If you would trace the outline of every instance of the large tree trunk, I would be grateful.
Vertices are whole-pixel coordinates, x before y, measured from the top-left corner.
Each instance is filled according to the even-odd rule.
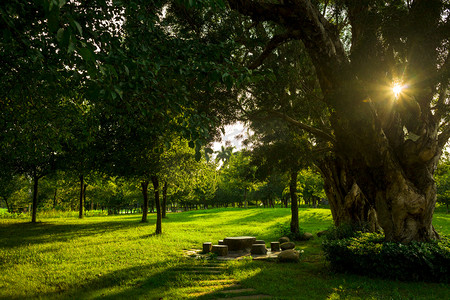
[[[141,222],[147,222],[148,208],[148,186],[149,182],[147,181],[142,181],[141,184],[142,191],[143,197],[143,205],[142,218]]]
[[[299,221],[298,210],[297,189],[297,179],[298,171],[296,170],[292,170],[290,176],[290,185],[289,183],[291,202],[291,219],[290,228],[291,232],[295,235],[299,235]]]
[[[353,178],[351,176],[347,165],[343,159],[338,158],[326,157],[318,163],[318,167],[324,180],[324,189],[329,202],[335,226],[339,226],[343,224],[351,224],[360,227],[364,227],[370,231],[375,231],[379,229],[376,211],[363,194]]]
[[[162,232],[162,221],[161,208],[159,194],[159,181],[157,177],[158,176],[153,176],[151,177],[154,189],[154,195],[156,210],[157,216],[156,225],[156,229],[155,233],[157,234],[161,234]]]
[[[80,180],[80,188],[79,205],[79,218],[82,219],[84,215],[84,193],[85,189],[84,182],[84,176],[82,175],[81,174],[79,178]]]
[[[370,106],[356,106],[342,112],[333,120],[336,137],[336,150],[346,162],[351,176],[371,205],[376,211],[379,224],[383,229],[387,240],[407,243],[413,240],[418,241],[426,241],[439,237],[432,225],[432,218],[436,201],[436,189],[432,174],[435,169],[440,153],[436,138],[438,129],[430,116],[423,116],[422,128],[418,130],[425,135],[415,142],[404,135],[403,128],[396,128],[395,123],[383,126]],[[392,117],[401,118],[397,114]]]
[[[38,186],[39,178],[37,175],[33,175],[33,191],[32,210],[32,218],[31,222],[34,223],[36,223],[37,210],[38,196]]]
[[[166,209],[167,201],[167,187],[168,189],[167,181],[164,181],[163,190],[163,194],[162,209],[162,218],[166,218],[166,213],[167,207]]]

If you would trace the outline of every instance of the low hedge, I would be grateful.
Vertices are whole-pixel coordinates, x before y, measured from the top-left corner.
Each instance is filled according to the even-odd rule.
[[[326,258],[330,263],[332,268],[336,271],[341,272],[348,272],[365,275],[409,281],[414,280],[449,282],[450,262],[450,240],[443,236],[441,240],[428,242],[412,242],[408,244],[404,244],[384,241],[384,235],[379,233],[369,233],[357,232],[353,236],[340,239],[326,238],[322,244]]]

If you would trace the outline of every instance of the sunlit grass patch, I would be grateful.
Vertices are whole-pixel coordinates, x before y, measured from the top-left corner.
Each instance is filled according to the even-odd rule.
[[[200,249],[203,242],[208,241],[215,243],[227,236],[252,235],[265,240],[267,244],[280,238],[277,229],[278,224],[289,224],[290,210],[285,208],[267,209],[217,209],[168,214],[168,218],[163,220],[163,234],[155,237],[155,214],[150,214],[148,223],[140,223],[140,215],[101,216],[82,219],[72,218],[38,218],[39,224],[30,224],[28,220],[0,219],[0,298],[90,299],[99,298],[122,299],[181,299],[192,298],[209,299],[229,285],[239,283],[242,287],[255,289],[257,293],[267,294],[280,299],[325,299],[335,297],[361,299],[400,298],[434,299],[427,296],[444,297],[450,292],[449,287],[436,284],[412,283],[402,283],[356,276],[330,273],[321,249],[321,239],[316,237],[310,241],[296,242],[296,248],[305,251],[301,262],[294,264],[279,264],[275,262],[264,262],[248,260],[225,262],[223,272],[206,274],[190,272],[202,266],[208,266],[210,262],[183,257],[183,249]],[[301,208],[299,216],[301,229],[314,234],[329,227],[332,223],[330,210]],[[435,226],[448,234],[450,217],[445,214],[439,214],[434,217]]]

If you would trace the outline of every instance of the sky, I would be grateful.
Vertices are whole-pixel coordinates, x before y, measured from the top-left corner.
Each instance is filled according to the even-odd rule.
[[[228,140],[235,149],[234,151],[237,151],[243,148],[242,141],[248,136],[247,134],[248,128],[246,128],[242,122],[237,122],[237,123],[230,125],[225,126],[225,134],[221,136],[222,140],[221,142],[214,142],[213,145],[213,150],[216,151],[220,150],[222,145],[225,146],[225,145]],[[243,135],[243,137],[239,138],[238,137],[239,135]]]

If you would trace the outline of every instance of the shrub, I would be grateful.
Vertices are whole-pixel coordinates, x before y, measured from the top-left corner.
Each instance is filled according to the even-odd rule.
[[[300,227],[297,235],[291,232],[290,225],[289,223],[283,223],[285,224],[279,223],[275,225],[277,226],[276,232],[277,232],[279,236],[285,236],[289,238],[290,240],[294,240],[299,241],[303,239],[304,232]]]
[[[342,239],[327,239],[322,243],[326,258],[330,263],[332,268],[336,271],[341,272],[349,272],[358,274],[403,280],[417,280],[449,282],[450,260],[450,240],[443,236],[441,240],[428,242],[412,242],[408,244],[404,244],[391,242],[385,242],[383,234],[377,233],[368,233],[356,232],[353,237],[349,237]]]
[[[367,224],[349,223],[345,223],[341,225],[336,227],[334,226],[330,228],[327,229],[325,237],[326,237],[326,240],[332,240],[343,239],[347,238],[354,237],[356,236],[358,232],[369,232]]]

